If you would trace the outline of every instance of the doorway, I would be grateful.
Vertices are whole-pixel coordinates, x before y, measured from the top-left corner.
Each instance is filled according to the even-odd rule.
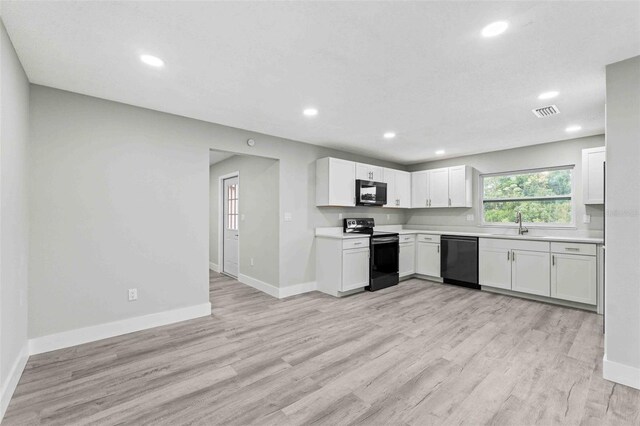
[[[222,219],[222,272],[233,277],[237,278],[239,270],[239,192],[239,175],[229,176],[222,179],[222,183],[223,191],[221,191],[223,211]]]

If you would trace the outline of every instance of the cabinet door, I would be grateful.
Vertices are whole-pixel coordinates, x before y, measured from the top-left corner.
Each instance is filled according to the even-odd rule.
[[[421,208],[428,207],[429,191],[429,173],[428,171],[412,172],[411,175],[411,208]]]
[[[429,191],[430,207],[449,207],[449,175],[448,168],[429,170]]]
[[[604,204],[604,165],[606,154],[605,147],[598,147],[600,148],[584,149],[582,152],[582,168],[583,200],[584,204]]]
[[[387,183],[387,202],[384,207],[398,207],[399,204],[396,189],[397,184],[396,171],[391,169],[385,169],[384,175],[385,179],[384,182]]]
[[[409,172],[399,171],[395,171],[395,193],[399,203],[399,207],[403,208],[407,208],[411,207],[411,175]],[[386,169],[385,174],[386,176]]]
[[[512,271],[511,250],[502,248],[484,248],[479,251],[479,285],[506,289],[511,289]]]
[[[402,277],[414,274],[415,272],[415,243],[404,243],[400,245],[399,268],[399,276]]]
[[[343,160],[331,158],[329,168],[329,204],[335,206],[355,206],[355,163]]]
[[[372,181],[380,182],[384,182],[384,169],[381,167],[360,163],[356,163],[356,178],[358,179]]]
[[[595,256],[590,256],[559,254],[552,254],[551,283],[551,297],[577,302],[594,305],[596,304],[597,278],[596,266],[597,264]]]
[[[384,168],[382,167],[374,166],[370,166],[373,178],[372,180],[378,182],[384,182],[385,177],[384,174]]]
[[[416,266],[415,264],[416,273],[436,277],[441,277],[440,266],[440,244],[418,242],[416,246]]]
[[[550,296],[550,254],[547,252],[538,252],[518,250],[512,250],[511,254],[512,262],[512,290],[532,294],[544,296]]]
[[[342,261],[342,280],[341,291],[347,291],[364,287],[369,285],[369,248],[364,248],[362,249],[355,249],[343,250]]]
[[[450,207],[463,207],[467,206],[467,184],[466,167],[464,166],[449,167],[449,191]]]

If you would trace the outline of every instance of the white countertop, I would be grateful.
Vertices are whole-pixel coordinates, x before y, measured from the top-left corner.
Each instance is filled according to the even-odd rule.
[[[506,239],[538,241],[583,243],[596,244],[603,244],[603,238],[559,236],[537,236],[506,234],[499,234],[495,233],[466,231],[462,232],[458,231],[438,230],[402,229],[389,229],[386,227],[379,227],[378,231],[397,232],[401,235],[412,234],[420,234],[443,235],[472,236],[484,238]],[[368,235],[358,234],[344,234],[341,227],[332,227],[328,228],[316,228],[316,237],[323,238],[343,239],[368,238]]]

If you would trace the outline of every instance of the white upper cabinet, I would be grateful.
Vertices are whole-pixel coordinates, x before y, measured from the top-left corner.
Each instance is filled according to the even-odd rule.
[[[411,175],[409,172],[401,171],[396,171],[396,196],[398,199],[400,208],[411,208]]]
[[[449,207],[472,207],[472,171],[471,167],[465,166],[457,166],[448,168],[449,174]]]
[[[429,171],[429,207],[449,207],[449,173],[448,168],[442,168]]]
[[[316,161],[316,206],[355,206],[355,185],[356,163],[340,159],[326,157]]]
[[[417,172],[411,172],[411,208],[423,208],[428,207],[429,195],[429,171],[421,171]]]
[[[472,189],[473,169],[465,165],[452,167],[429,170],[419,171],[411,173],[411,181],[412,200],[411,207],[416,208],[426,208],[459,207],[472,207]]]
[[[384,174],[384,180],[387,184],[387,203],[384,207],[401,208],[409,208],[411,205],[411,176],[409,172],[385,168],[383,172]]]
[[[356,179],[372,181],[379,182],[384,182],[384,167],[375,166],[361,163],[356,163]]]
[[[605,147],[596,147],[598,148],[582,149],[582,172],[583,200],[584,204],[604,204],[604,165],[606,154]]]

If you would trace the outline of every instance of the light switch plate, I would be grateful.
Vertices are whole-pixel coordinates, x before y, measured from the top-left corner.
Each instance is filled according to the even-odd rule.
[[[587,224],[591,223],[591,215],[587,214],[584,214],[583,217],[583,223]]]
[[[292,220],[292,213],[288,212],[285,212],[284,215],[284,221],[287,222],[291,222]]]
[[[473,214],[469,214],[466,216],[466,220],[469,221],[474,221],[474,219],[475,219]]]

